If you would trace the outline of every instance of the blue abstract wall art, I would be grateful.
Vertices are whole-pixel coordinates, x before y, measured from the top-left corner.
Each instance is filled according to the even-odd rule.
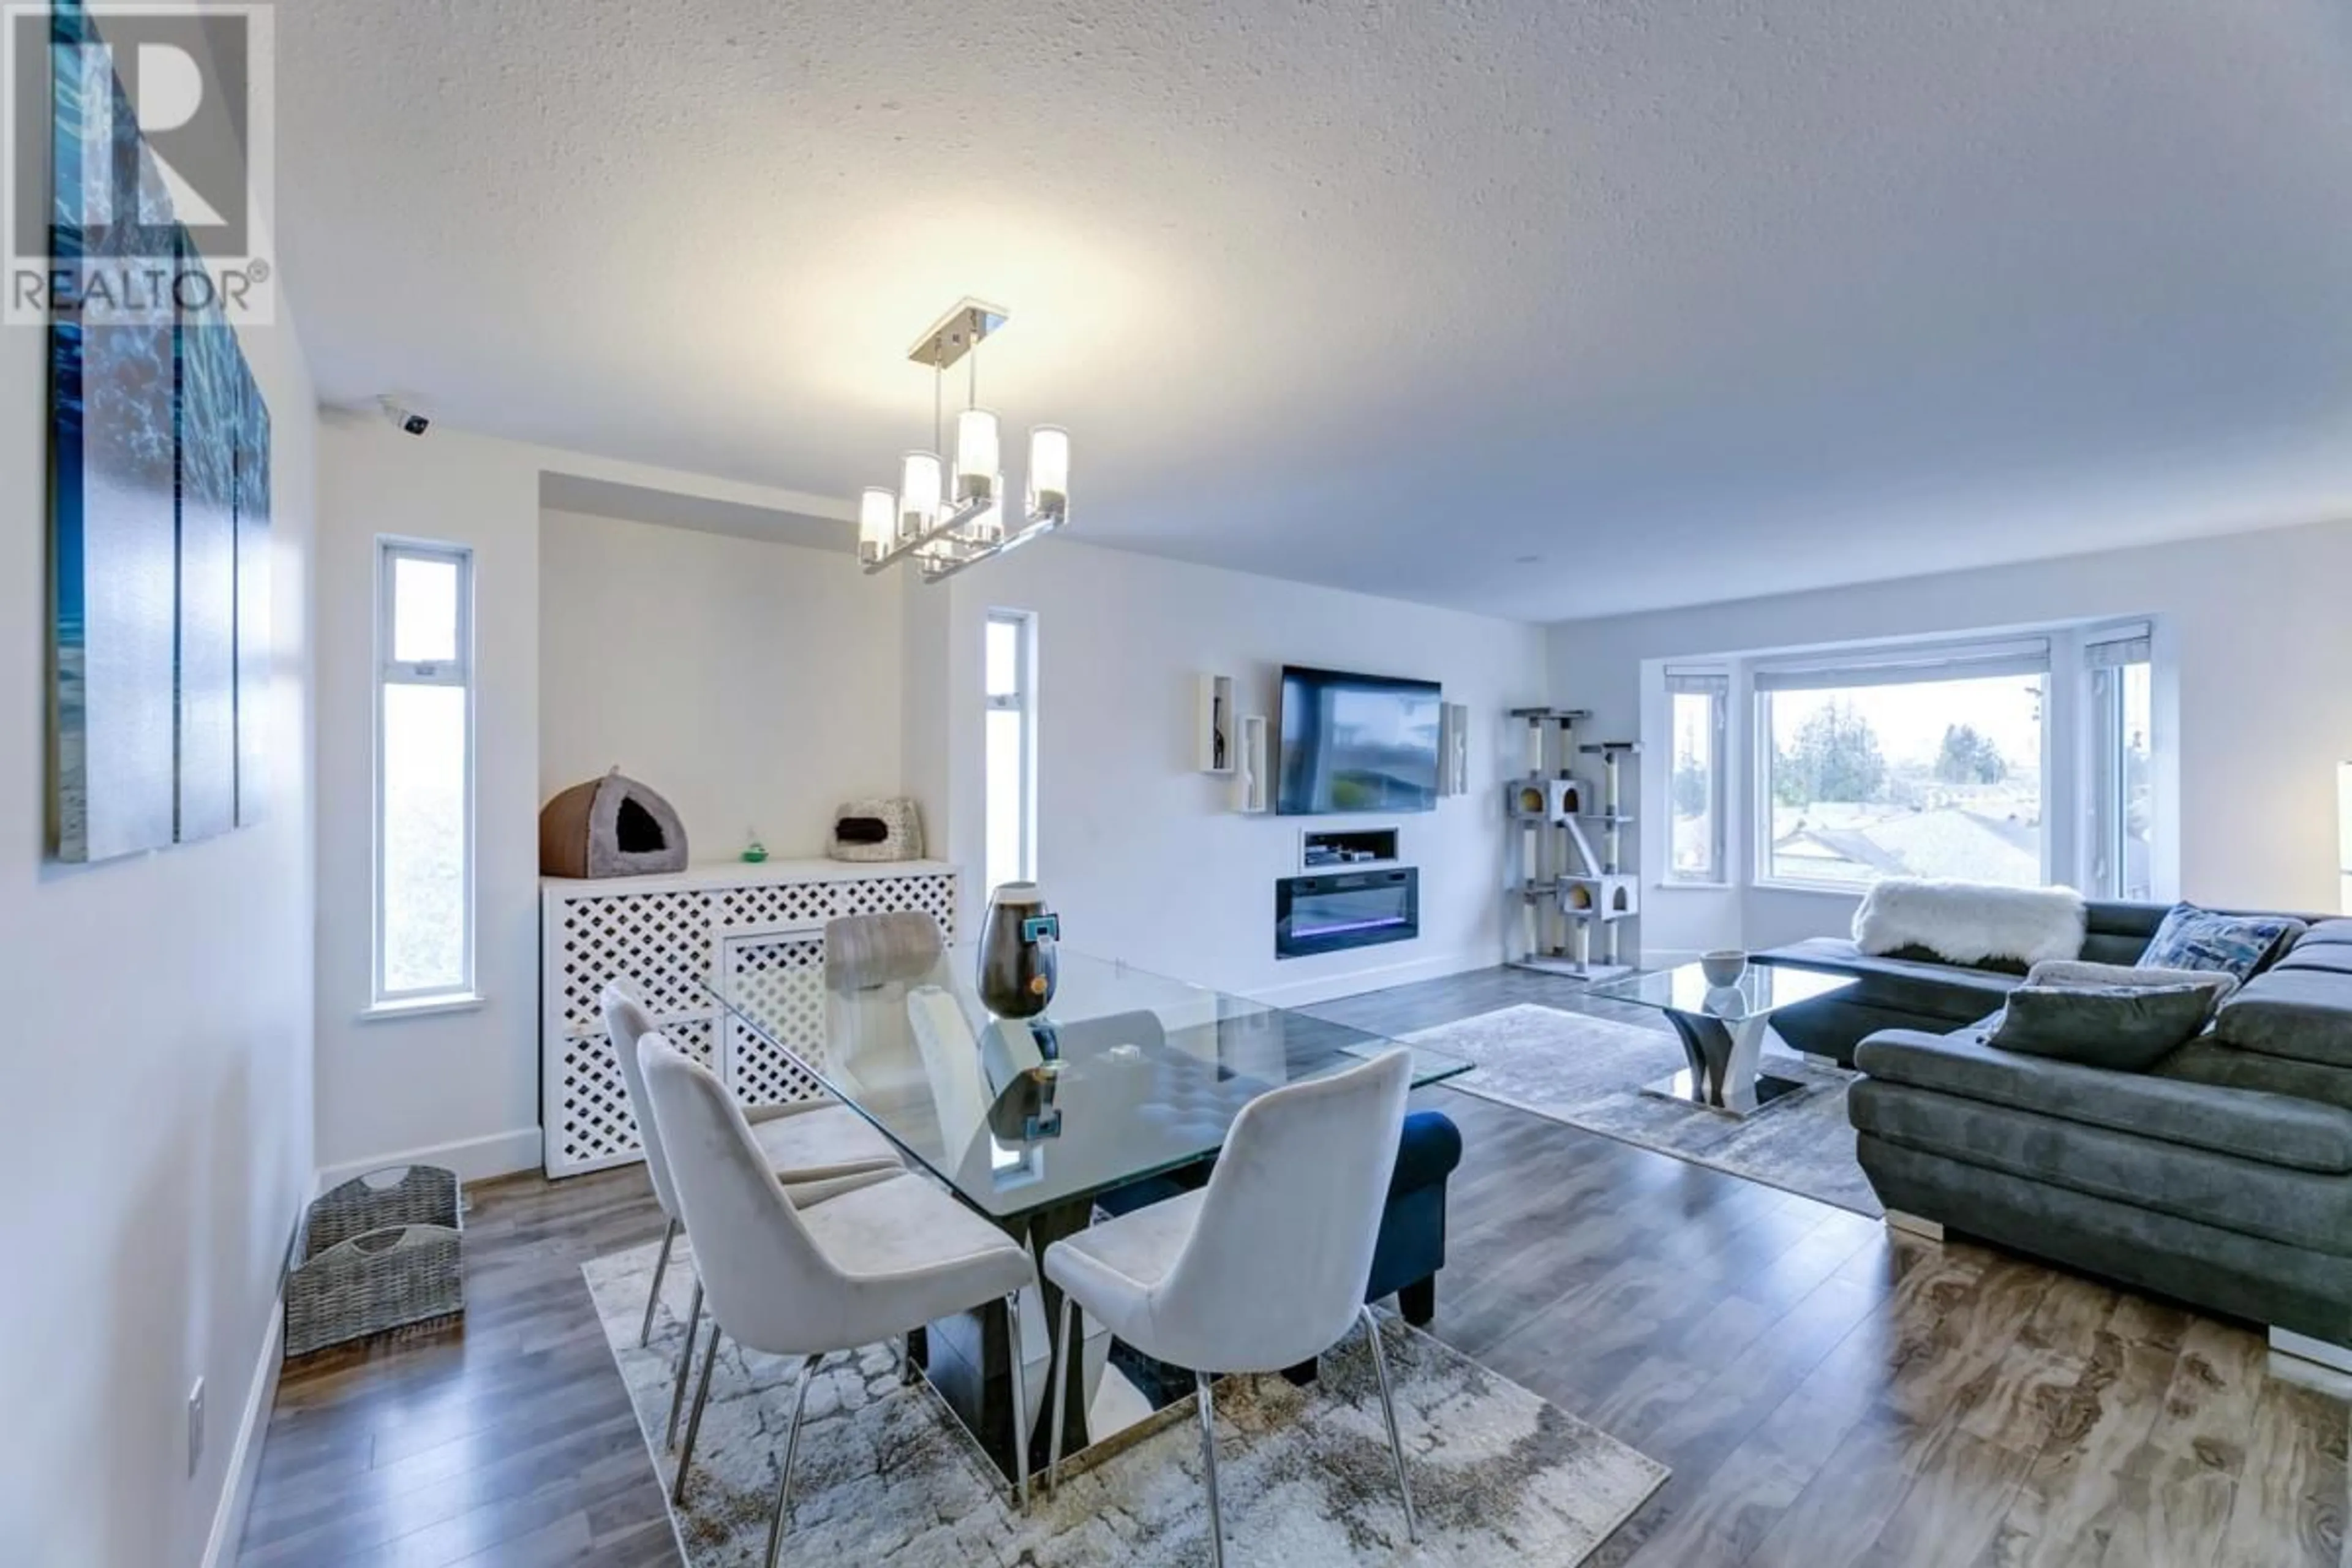
[[[259,819],[267,760],[260,736],[268,691],[269,416],[233,331],[213,308],[198,315],[168,303],[160,309],[59,311],[51,323],[52,835],[58,859],[90,862],[218,834]],[[83,12],[61,6],[52,27],[52,250],[60,260],[156,258],[168,267],[191,254],[124,92],[102,50],[79,47],[94,36]]]

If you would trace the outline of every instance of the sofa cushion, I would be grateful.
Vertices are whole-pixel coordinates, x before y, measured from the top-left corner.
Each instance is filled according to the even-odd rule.
[[[2224,1045],[2210,1033],[2184,1046],[2153,1069],[2158,1076],[2227,1088],[2282,1094],[2352,1110],[2352,1068],[2273,1057]]]
[[[2270,972],[2300,970],[2352,974],[2352,945],[2326,945],[2315,948],[2305,944],[2299,944],[2273,965]]]
[[[2223,1044],[2261,1054],[2352,1068],[2352,973],[2313,968],[2276,969],[2257,977],[2224,1004],[2216,1018],[2215,1034]]]
[[[1851,940],[1815,937],[1756,954],[1757,962],[1816,969],[1856,977],[1859,983],[1852,994],[1839,994],[1928,1016],[1964,1022],[1977,1018],[1998,1006],[2008,992],[2022,982],[2021,975],[1939,963],[1864,954]]]
[[[2147,986],[2043,985],[2029,983],[2010,993],[2000,1025],[1990,1033],[1990,1043],[1998,1048],[2122,1071],[2143,1072],[2203,1030],[2211,1004],[2211,988],[2195,984]]]
[[[2029,984],[2047,986],[2150,988],[2181,984],[2202,985],[2209,993],[2209,1014],[2239,987],[2235,977],[2215,971],[2176,970],[2137,965],[2081,961],[2051,961],[2034,965],[2026,977]]]
[[[2352,1172],[2352,1111],[2274,1094],[2221,1089],[2155,1076],[2126,1074],[1997,1049],[1972,1034],[1936,1035],[1888,1030],[1862,1042],[1856,1062],[1868,1076],[1924,1089],[2264,1163],[2330,1173]]]
[[[2134,901],[2092,900],[2086,907],[2086,932],[2081,958],[2086,961],[2124,964],[2136,963],[2169,910],[2169,906]]]
[[[2138,963],[2148,967],[2222,971],[2242,981],[2250,979],[2308,930],[2304,921],[2284,915],[2233,916],[2185,902],[2175,905],[2149,942]]]
[[[2352,1255],[2352,1184],[2336,1175],[2291,1169],[2108,1130],[2060,1121],[2033,1112],[1874,1080],[1856,1085],[1848,1099],[1852,1122],[1862,1132],[2001,1173],[2138,1205],[2233,1231],[2339,1256]]]
[[[2315,921],[2295,945],[2296,951],[2328,946],[2352,947],[2352,919],[2334,919]]]

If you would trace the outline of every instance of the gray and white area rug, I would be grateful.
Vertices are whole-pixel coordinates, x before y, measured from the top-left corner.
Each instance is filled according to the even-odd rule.
[[[1375,1564],[1578,1564],[1665,1479],[1667,1468],[1391,1318],[1383,1321],[1423,1541],[1408,1543],[1368,1352],[1360,1333],[1326,1359],[1315,1387],[1300,1390],[1277,1378],[1233,1378],[1218,1385],[1219,1473],[1229,1563],[1236,1568]],[[1035,1489],[1027,1517],[1010,1505],[987,1459],[927,1384],[902,1386],[890,1346],[826,1361],[808,1395],[784,1561],[840,1568],[1078,1568],[1078,1564],[1196,1565],[1208,1561],[1197,1422],[1183,1418],[1065,1481],[1055,1499]],[[727,1568],[761,1562],[793,1391],[789,1363],[727,1343],[717,1364],[685,1505],[672,1513],[689,1568]],[[583,1269],[667,1495],[676,1464],[662,1437],[693,1269],[683,1237],[647,1348],[636,1337],[656,1248],[650,1246],[591,1260]]]
[[[1855,1135],[1847,1118],[1847,1091],[1857,1074],[1781,1051],[1767,1052],[1766,1071],[1808,1084],[1806,1093],[1784,1098],[1745,1121],[1643,1093],[1641,1087],[1683,1070],[1686,1063],[1678,1038],[1664,1027],[1651,1028],[1533,1004],[1521,1004],[1418,1033],[1412,1039],[1477,1063],[1475,1070],[1447,1081],[1448,1087],[1876,1217],[1884,1213],[1855,1158]]]

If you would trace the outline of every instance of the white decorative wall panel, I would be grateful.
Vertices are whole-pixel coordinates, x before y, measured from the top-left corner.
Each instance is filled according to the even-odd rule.
[[[819,1093],[816,1082],[792,1058],[820,1061],[824,1044],[824,926],[842,915],[913,910],[930,913],[953,942],[957,873],[936,861],[866,869],[824,862],[793,862],[607,881],[548,880],[542,908],[542,1124],[545,1170],[550,1176],[571,1175],[639,1160],[640,1139],[603,1024],[599,1000],[604,985],[617,980],[637,992],[664,1032],[719,1071],[747,1106],[781,1103]],[[781,1047],[722,1012],[702,981],[716,980],[777,1023]]]

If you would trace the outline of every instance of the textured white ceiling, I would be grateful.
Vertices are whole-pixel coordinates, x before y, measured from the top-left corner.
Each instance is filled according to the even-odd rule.
[[[1098,542],[1538,619],[1699,601],[2352,512],[2352,10],[2338,0],[1598,0],[1571,4],[1017,3],[309,0],[279,6],[281,225],[289,280],[327,398],[404,388],[453,425],[846,499],[929,435],[930,377],[902,356],[918,330],[967,292],[1013,310],[982,362],[982,402],[1073,431],[1076,524]]]

